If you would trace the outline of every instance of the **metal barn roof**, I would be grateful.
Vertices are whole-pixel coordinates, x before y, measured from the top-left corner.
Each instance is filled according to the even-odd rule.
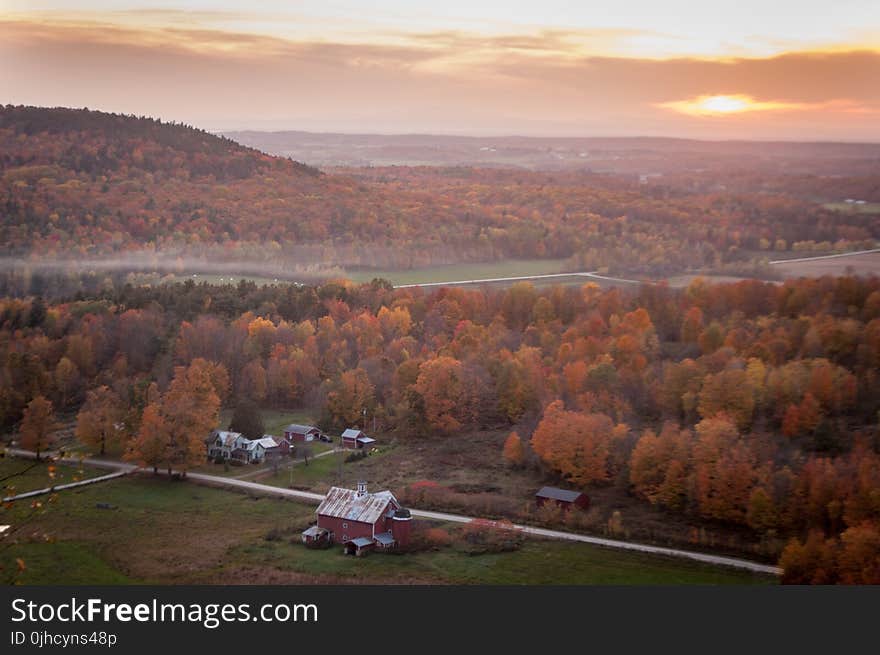
[[[535,494],[537,497],[548,498],[568,502],[574,502],[577,498],[581,496],[581,492],[567,490],[551,487],[543,487]]]
[[[383,533],[375,534],[375,540],[380,544],[385,546],[392,545],[395,541],[395,540],[391,532],[387,532]]]
[[[365,436],[363,432],[354,428],[350,428],[345,430],[342,434],[342,438],[358,438],[362,435]]]
[[[291,424],[285,427],[285,431],[300,434],[306,434],[312,431],[320,431],[317,427],[297,424]]]
[[[389,504],[393,502],[395,506],[399,507],[399,503],[390,491],[383,491],[358,497],[356,491],[332,486],[316,511],[320,515],[373,524],[382,516]]]

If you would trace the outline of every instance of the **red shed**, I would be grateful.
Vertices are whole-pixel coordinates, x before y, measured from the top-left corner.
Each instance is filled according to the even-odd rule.
[[[371,446],[377,441],[356,428],[349,428],[342,433],[341,442],[344,448],[356,449],[360,449]]]
[[[536,505],[540,507],[549,502],[555,502],[555,504],[565,510],[570,509],[573,505],[581,509],[586,509],[589,505],[589,498],[585,493],[545,486],[538,491],[535,495],[536,501]]]
[[[299,442],[308,442],[321,439],[322,435],[320,429],[314,426],[301,425],[297,424],[290,424],[284,428],[284,435],[287,440],[292,443]]]
[[[371,548],[391,548],[408,543],[411,517],[409,511],[403,508],[390,491],[367,493],[365,482],[359,482],[357,490],[332,487],[316,510],[317,520],[316,527],[327,532],[329,541],[346,544],[346,552],[361,554]],[[317,532],[311,528],[303,533],[303,543],[310,544]]]

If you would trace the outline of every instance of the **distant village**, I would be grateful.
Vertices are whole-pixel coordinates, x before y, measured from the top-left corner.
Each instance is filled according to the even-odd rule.
[[[333,438],[314,426],[291,424],[284,428],[283,436],[265,434],[256,439],[249,439],[239,432],[214,430],[206,440],[208,459],[215,462],[227,462],[234,465],[259,464],[265,461],[292,455],[298,443],[307,443],[317,441],[333,443]],[[347,449],[372,448],[377,441],[356,428],[350,428],[345,430],[339,438],[340,446]]]

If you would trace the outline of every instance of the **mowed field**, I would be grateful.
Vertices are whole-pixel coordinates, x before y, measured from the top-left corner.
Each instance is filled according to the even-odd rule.
[[[519,260],[506,259],[493,262],[465,264],[440,265],[409,269],[335,269],[337,273],[298,278],[293,274],[281,274],[277,277],[233,273],[225,274],[191,272],[176,274],[165,274],[160,280],[165,283],[175,283],[190,280],[197,283],[204,282],[217,285],[236,285],[243,280],[260,285],[303,283],[312,284],[325,279],[349,279],[356,283],[368,283],[377,278],[388,280],[395,286],[402,285],[452,283],[468,280],[480,280],[500,278],[542,276],[561,273],[571,266],[568,259]],[[534,281],[536,286],[548,284],[583,284],[583,278],[573,276]],[[513,282],[497,282],[508,287]],[[605,285],[602,280],[592,280]]]
[[[10,458],[5,458],[0,461],[0,490],[2,497],[5,497],[58,485],[66,484],[96,477],[108,472],[89,467],[64,464],[51,464],[45,461],[39,462]]]
[[[396,285],[456,282],[455,281],[531,276],[561,273],[569,262],[565,259],[519,260],[508,259],[485,263],[444,265],[401,270],[354,269],[345,271],[345,277],[357,282],[368,282],[375,278],[386,279]]]
[[[366,558],[345,557],[339,548],[308,550],[299,543],[299,533],[313,517],[314,506],[280,499],[253,496],[145,475],[125,478],[60,493],[53,502],[44,504],[36,514],[29,504],[19,503],[3,509],[2,522],[18,528],[0,552],[0,574],[5,582],[29,584],[116,584],[139,583],[178,584],[319,583],[426,584],[773,584],[776,578],[674,559],[561,542],[526,539],[514,551],[474,554],[461,547],[456,526],[436,526],[449,531],[451,543],[433,550],[406,554],[374,554]]]
[[[836,276],[851,274],[864,276],[871,275],[880,275],[880,252],[873,252],[869,253],[811,259],[806,259],[802,261],[782,262],[774,263],[773,267],[781,272],[785,278]]]

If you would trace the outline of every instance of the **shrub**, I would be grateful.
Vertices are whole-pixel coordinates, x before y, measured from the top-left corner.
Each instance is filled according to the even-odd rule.
[[[513,528],[512,524],[505,522],[496,522],[473,521],[465,526],[462,530],[459,548],[470,555],[478,555],[490,553],[512,552],[518,550],[522,545],[524,537],[521,532]]]

